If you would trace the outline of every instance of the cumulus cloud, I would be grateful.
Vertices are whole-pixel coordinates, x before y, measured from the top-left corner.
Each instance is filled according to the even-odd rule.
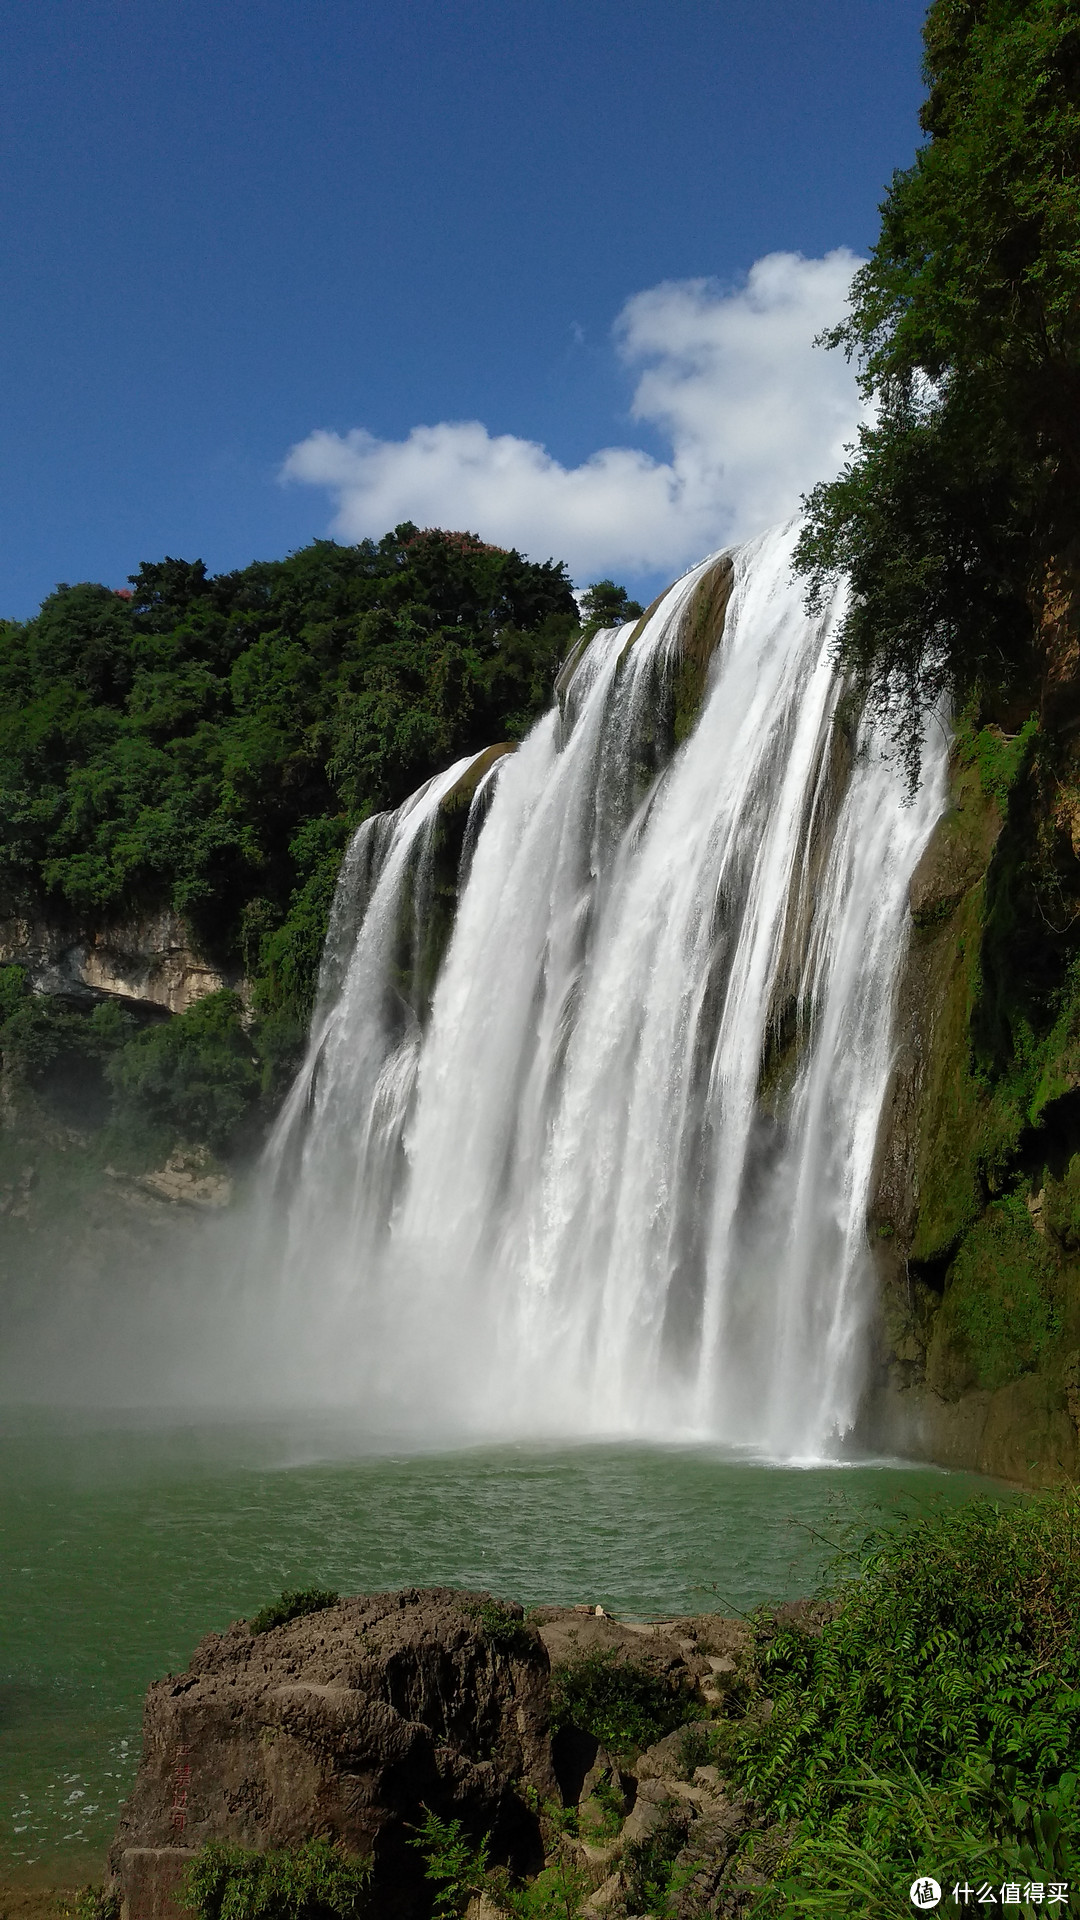
[[[564,467],[541,444],[509,434],[492,435],[476,420],[415,427],[403,441],[379,440],[361,427],[343,435],[316,430],[289,452],[282,477],[327,488],[335,501],[334,534],[351,542],[403,521],[474,529],[487,539],[539,557],[564,557],[576,579],[680,569],[709,550],[790,516],[806,489],[837,471],[862,414],[852,371],[842,355],[813,348],[814,337],[842,316],[857,257],[844,248],[817,259],[776,252],[754,263],[744,285],[729,291],[708,280],[669,281],[630,298],[614,325],[616,352],[635,380],[631,416],[655,429],[671,447],[666,461],[632,447],[607,447],[576,467]]]

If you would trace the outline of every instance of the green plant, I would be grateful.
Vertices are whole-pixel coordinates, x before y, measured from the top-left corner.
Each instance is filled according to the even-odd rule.
[[[685,1726],[678,1744],[678,1763],[683,1778],[689,1782],[698,1767],[714,1764],[716,1758],[717,1744],[715,1732],[705,1724],[698,1722]]]
[[[603,628],[615,627],[637,620],[643,612],[641,605],[628,597],[626,589],[608,578],[588,586],[580,597],[580,606],[583,617],[583,630],[587,635]]]
[[[526,1622],[522,1614],[493,1599],[487,1599],[476,1605],[471,1605],[466,1609],[478,1622],[487,1638],[496,1649],[509,1655],[529,1656],[537,1651],[537,1634]]]
[[[121,1900],[119,1894],[113,1891],[108,1891],[101,1886],[89,1884],[79,1890],[70,1906],[62,1910],[72,1916],[72,1920],[119,1920],[121,1909]]]
[[[754,1626],[758,1697],[772,1701],[770,1714],[750,1713],[729,1732],[724,1769],[776,1827],[790,1827],[780,1879],[763,1898],[762,1913],[831,1912],[887,1916],[897,1912],[905,1875],[932,1870],[937,1878],[1043,1878],[1053,1870],[1065,1879],[1080,1868],[1080,1811],[1072,1759],[1080,1745],[1080,1496],[1069,1487],[1021,1503],[978,1501],[875,1530],[861,1542],[859,1573],[838,1569],[832,1592],[833,1614],[816,1633],[760,1616]]]
[[[564,1852],[553,1862],[546,1866],[534,1880],[520,1887],[508,1887],[499,1891],[499,1902],[515,1920],[576,1920],[589,1889],[589,1877],[572,1857]]]
[[[354,1920],[371,1911],[368,1902],[372,1867],[369,1860],[345,1856],[326,1839],[314,1839],[297,1848],[258,1852],[220,1843],[209,1843],[195,1856],[184,1877],[183,1902],[202,1920]]]
[[[457,1819],[445,1820],[425,1809],[424,1818],[410,1838],[410,1843],[423,1855],[425,1878],[434,1884],[433,1912],[437,1920],[457,1920],[473,1895],[484,1891],[488,1862],[488,1840],[486,1836],[475,1846],[467,1836],[462,1822]]]
[[[267,1605],[250,1618],[248,1624],[252,1635],[260,1635],[300,1617],[327,1609],[339,1604],[340,1596],[336,1591],[312,1588],[308,1589],[283,1591],[277,1600]]]
[[[109,1060],[107,1071],[120,1107],[147,1124],[167,1130],[188,1141],[222,1149],[258,1099],[260,1078],[253,1044],[244,1026],[244,1006],[237,995],[224,989],[204,996],[184,1013],[138,1035]]]
[[[591,1822],[593,1832],[601,1839],[613,1839],[620,1831],[625,1815],[626,1809],[624,1797],[611,1775],[607,1773],[601,1776],[594,1787],[590,1796],[591,1810],[596,1809]]]
[[[841,659],[894,721],[899,744],[912,767],[917,764],[922,721],[942,692],[984,694],[1000,706],[1023,698],[1032,671],[1033,613],[1078,531],[1077,490],[1080,462],[1072,399],[1080,370],[1080,257],[1074,241],[1080,216],[1080,95],[1076,80],[1080,32],[1074,0],[932,0],[924,27],[924,73],[930,89],[920,117],[927,139],[910,167],[893,175],[872,257],[854,278],[851,317],[826,337],[860,361],[862,388],[876,408],[841,476],[814,489],[799,554],[817,604],[840,572],[853,587],[841,633]]]
[[[666,1809],[660,1822],[649,1835],[627,1844],[622,1857],[627,1911],[636,1914],[663,1914],[669,1910],[669,1896],[672,1892],[675,1863],[687,1840],[689,1821],[684,1810],[672,1805]]]
[[[686,1684],[668,1680],[643,1663],[619,1659],[616,1649],[595,1649],[560,1667],[553,1676],[551,1695],[553,1732],[570,1725],[594,1736],[607,1751],[616,1754],[642,1750],[697,1715],[699,1711]]]

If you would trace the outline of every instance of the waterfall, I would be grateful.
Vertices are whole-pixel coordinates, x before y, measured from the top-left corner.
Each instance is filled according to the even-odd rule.
[[[362,826],[343,867],[307,1059],[267,1149],[264,1266],[272,1265],[292,1350],[341,1395],[417,1431],[710,1437],[775,1458],[819,1458],[852,1424],[861,1392],[872,1291],[865,1225],[878,1123],[891,1065],[893,996],[906,935],[908,879],[944,801],[945,740],[934,739],[914,798],[871,726],[850,716],[830,655],[839,604],[811,620],[790,563],[797,528],[781,529],[736,552],[729,600],[693,727],[673,747],[671,708],[717,555],[676,583],[643,623],[596,634],[562,684],[560,701],[514,753],[456,764],[397,811]],[[466,810],[453,932],[441,943],[439,908],[449,803]]]

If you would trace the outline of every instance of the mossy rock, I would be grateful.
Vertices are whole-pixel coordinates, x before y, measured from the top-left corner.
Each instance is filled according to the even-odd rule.
[[[1014,1195],[992,1204],[968,1232],[949,1271],[945,1294],[934,1324],[927,1355],[926,1384],[949,1400],[973,1389],[999,1389],[1021,1374],[1044,1369],[1060,1347],[1063,1327],[1062,1286],[1059,1267],[1044,1235],[1038,1234],[1023,1196]]]
[[[504,742],[490,746],[479,753],[459,779],[449,788],[439,805],[440,816],[447,818],[463,811],[467,813],[482,781],[498,761],[516,750],[516,742]]]
[[[678,659],[674,676],[674,739],[677,746],[692,732],[702,704],[710,663],[723,635],[734,576],[732,557],[724,554],[706,570],[697,584],[684,612],[679,640]]]

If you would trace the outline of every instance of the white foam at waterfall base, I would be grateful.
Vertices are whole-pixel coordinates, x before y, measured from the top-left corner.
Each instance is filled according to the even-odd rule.
[[[438,804],[466,768],[462,762],[393,816],[363,828],[344,869],[309,1059],[268,1148],[259,1288],[289,1356],[286,1373],[410,1432],[706,1437],[776,1458],[820,1458],[853,1423],[862,1386],[872,1290],[865,1225],[877,1129],[891,1065],[893,1002],[907,928],[906,885],[944,800],[944,734],[933,733],[915,797],[870,727],[848,738],[830,649],[839,606],[810,620],[791,563],[794,527],[740,549],[725,627],[695,729],[658,772],[649,770],[658,688],[674,665],[682,616],[709,561],[674,586],[629,648],[627,628],[598,635],[584,653],[564,700],[501,765],[473,827],[470,864],[428,1018],[402,985],[401,924],[422,930]]]

